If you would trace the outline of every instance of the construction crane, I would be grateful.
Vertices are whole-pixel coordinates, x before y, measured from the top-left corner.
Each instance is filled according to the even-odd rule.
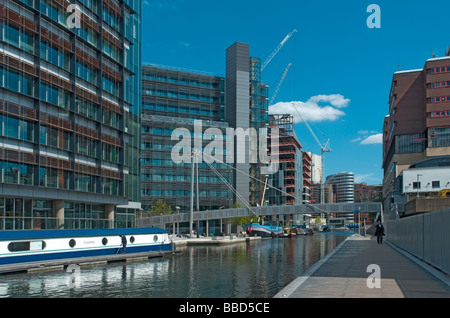
[[[292,63],[289,63],[284,72],[276,89],[275,90],[273,95],[269,103],[269,105],[270,107],[273,103],[277,95],[284,80],[289,70],[292,65]]]
[[[264,69],[271,61],[276,55],[279,51],[292,36],[293,34],[297,32],[297,30],[295,29],[289,33],[280,43],[277,47],[270,55],[261,66],[261,71],[265,70]]]
[[[328,152],[332,152],[329,146],[330,139],[328,137],[326,142],[323,146],[308,123],[303,117],[299,111],[298,110],[294,102],[292,104],[294,108],[297,112],[307,127],[311,134],[314,138],[319,146],[321,150],[321,165],[320,184],[321,190],[320,199],[320,203],[325,203],[324,200],[324,178],[323,180],[324,172],[324,154]]]

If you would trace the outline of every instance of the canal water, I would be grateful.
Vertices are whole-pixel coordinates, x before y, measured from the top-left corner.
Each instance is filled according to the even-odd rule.
[[[188,246],[176,248],[182,252],[172,256],[131,263],[124,262],[78,268],[70,271],[42,272],[29,274],[23,273],[0,275],[0,297],[27,298],[41,297],[62,298],[112,298],[116,297],[129,298],[270,298],[330,252],[350,234],[328,232],[294,238],[265,239],[249,242],[223,246]]]

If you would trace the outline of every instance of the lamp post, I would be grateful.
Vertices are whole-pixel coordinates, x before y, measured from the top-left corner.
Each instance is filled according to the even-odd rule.
[[[178,235],[179,233],[180,235],[179,230],[179,223],[174,223],[174,234]],[[175,206],[176,213],[177,215],[181,212],[179,212],[181,208],[179,207],[181,206]]]
[[[416,198],[419,198],[419,192],[420,186],[419,177],[424,175],[422,174],[417,174],[417,193]]]
[[[364,232],[364,236],[366,236],[366,216],[367,215],[363,216],[363,224]]]
[[[358,207],[358,220],[359,218],[358,225],[358,230],[360,236],[361,234],[361,207]]]

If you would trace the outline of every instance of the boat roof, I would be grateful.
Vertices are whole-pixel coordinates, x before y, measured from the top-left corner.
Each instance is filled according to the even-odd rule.
[[[147,228],[133,228],[111,229],[79,229],[33,230],[10,230],[0,231],[0,240],[23,239],[43,239],[47,238],[72,237],[107,236],[122,235],[153,234],[161,234],[169,232],[160,228],[149,227]]]

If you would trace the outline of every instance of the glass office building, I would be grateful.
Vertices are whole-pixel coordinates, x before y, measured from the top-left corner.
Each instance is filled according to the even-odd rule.
[[[102,228],[134,226],[136,212],[140,207],[140,172],[139,167],[140,145],[140,116],[141,112],[140,73],[141,50],[140,37],[141,1],[117,1],[113,0],[95,1],[67,1],[61,0],[23,1],[3,0],[0,7],[0,229]]]
[[[188,149],[178,149],[176,153],[185,151],[190,152],[190,146],[194,147],[194,138],[200,139],[200,150],[204,151],[214,138],[220,134],[223,138],[222,149],[215,149],[213,154],[218,156],[216,161],[211,163],[212,168],[203,160],[198,164],[199,204],[199,210],[203,211],[227,208],[233,204],[230,189],[223,180],[231,183],[231,169],[226,163],[225,155],[226,131],[228,125],[224,120],[224,89],[225,79],[202,72],[188,70],[165,66],[145,65],[142,69],[142,150],[141,164],[142,174],[142,207],[145,212],[160,199],[170,206],[173,213],[190,211],[191,185],[192,167],[189,156],[187,162],[178,162],[172,158],[172,152],[182,139],[191,140]],[[187,134],[182,137],[177,134],[172,139],[172,134],[179,129]],[[195,199],[194,209],[197,209],[197,192],[195,187],[194,193]],[[198,175],[195,171],[195,182]]]
[[[236,202],[242,206],[255,205],[261,201],[264,184],[261,170],[264,165],[259,162],[257,144],[251,144],[247,141],[244,149],[238,149],[234,133],[237,128],[249,132],[248,139],[252,139],[251,132],[268,134],[268,85],[261,83],[261,63],[259,58],[250,58],[249,53],[249,45],[237,42],[226,50],[226,77],[221,77],[206,73],[178,68],[154,65],[143,66],[142,97],[142,203],[143,209],[147,210],[160,199],[171,206],[173,213],[190,211],[191,183],[191,164],[175,164],[172,157],[172,151],[179,141],[175,135],[175,140],[171,140],[172,133],[178,128],[186,129],[193,139],[200,137],[202,151],[215,139],[210,132],[215,130],[223,138],[220,153],[214,148],[216,160],[211,168],[203,159],[199,166],[199,207],[200,211],[228,208]],[[202,134],[198,135],[194,134],[196,121],[201,123]],[[252,147],[253,158],[248,157],[249,147]],[[227,128],[233,131],[233,136],[227,136]],[[243,159],[244,163],[239,163],[237,158]]]

